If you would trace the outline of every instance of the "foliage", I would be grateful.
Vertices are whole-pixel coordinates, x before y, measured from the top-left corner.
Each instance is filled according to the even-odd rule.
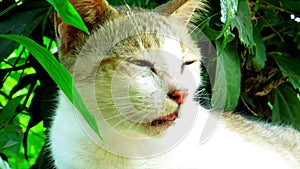
[[[209,13],[201,17],[201,21],[196,23],[213,43],[219,56],[211,58],[203,58],[207,73],[204,77],[209,77],[204,84],[201,97],[209,99],[200,101],[207,107],[222,108],[256,116],[277,123],[286,123],[300,129],[300,113],[299,94],[300,82],[298,65],[300,65],[300,24],[291,18],[292,13],[295,17],[300,16],[300,1],[290,0],[273,1],[269,0],[228,0],[212,1],[208,1]],[[48,73],[53,77],[49,71],[47,72],[33,56],[34,52],[21,46],[17,43],[0,37],[0,77],[1,81],[0,100],[0,159],[7,159],[12,168],[47,168],[42,164],[47,164],[47,153],[44,149],[52,111],[55,107],[57,91],[56,85]],[[20,1],[10,0],[1,0],[0,5],[0,33],[20,35],[30,38],[47,49],[56,56],[52,15],[52,6],[47,1],[33,0]],[[151,1],[147,0],[128,0],[125,2],[131,5],[152,8],[166,1],[162,0]],[[66,3],[66,1],[49,0],[59,12],[63,5],[54,3]],[[110,0],[110,4],[117,5],[124,4],[124,1],[116,0]],[[23,46],[28,46],[27,41]],[[217,68],[213,72],[211,68]],[[213,96],[208,98],[208,94]],[[70,19],[66,19],[73,23]]]
[[[212,107],[230,110],[236,109],[239,112],[251,114],[275,123],[287,123],[300,130],[299,78],[300,52],[299,37],[300,23],[291,19],[291,15],[300,16],[299,1],[289,1],[285,0],[281,1],[258,1],[236,0],[222,1],[218,9],[215,1],[210,1],[210,6],[217,7],[213,9],[207,22],[203,23],[203,31],[216,45],[218,55],[216,59],[211,59],[209,64],[216,64],[216,74],[208,72],[210,76],[216,76],[213,82],[212,92],[208,89],[212,86],[205,87],[209,90],[205,93],[212,93],[211,101]],[[233,64],[236,60],[237,55],[239,64]],[[219,101],[225,95],[226,101]],[[209,32],[214,32],[213,37]],[[227,50],[230,46],[231,50]],[[242,74],[241,78],[239,73]]]

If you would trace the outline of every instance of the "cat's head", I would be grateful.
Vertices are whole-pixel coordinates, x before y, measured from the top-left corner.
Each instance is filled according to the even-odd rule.
[[[160,135],[177,123],[176,121],[184,116],[184,114],[193,112],[182,112],[183,107],[192,101],[194,93],[200,82],[200,50],[191,37],[190,27],[188,23],[192,16],[195,9],[201,5],[198,0],[182,0],[172,1],[151,11],[136,12],[132,9],[124,13],[124,8],[116,9],[110,6],[106,1],[98,0],[81,0],[73,3],[91,32],[90,36],[64,23],[58,18],[57,23],[57,30],[60,47],[60,59],[63,64],[73,75],[79,89],[87,105],[97,118],[100,132],[105,136],[106,129],[104,124],[123,136],[140,138]]]

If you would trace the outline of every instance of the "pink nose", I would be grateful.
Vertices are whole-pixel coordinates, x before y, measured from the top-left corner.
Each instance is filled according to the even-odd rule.
[[[168,96],[178,104],[182,104],[185,100],[185,99],[188,94],[188,92],[184,90],[177,90],[172,93],[169,93]]]

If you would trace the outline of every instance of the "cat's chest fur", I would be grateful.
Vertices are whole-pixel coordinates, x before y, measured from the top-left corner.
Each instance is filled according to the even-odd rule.
[[[118,168],[127,169],[155,169],[159,168],[178,169],[222,168],[250,168],[299,168],[299,163],[294,158],[292,154],[285,154],[284,157],[276,152],[272,147],[264,146],[264,141],[259,139],[256,144],[255,141],[249,142],[245,141],[245,136],[243,137],[229,129],[223,121],[223,116],[216,120],[216,117],[210,116],[206,110],[200,109],[192,127],[187,135],[176,145],[164,153],[147,158],[127,158],[119,156],[104,150],[94,142],[91,139],[83,129],[80,123],[72,105],[67,100],[62,94],[59,102],[58,111],[65,112],[56,115],[54,120],[58,125],[53,125],[51,136],[51,141],[54,145],[54,157],[56,161],[56,165],[61,168],[84,169],[82,168],[95,169],[101,168],[110,169],[114,169]],[[147,144],[141,144],[140,147],[131,143],[127,143],[122,140],[115,140],[114,143],[105,142],[116,148],[124,149],[124,145],[128,149],[147,149],[151,151]],[[204,125],[208,122],[208,118],[210,118],[210,123],[218,122],[214,128],[208,129],[204,129]],[[212,134],[207,140],[199,139],[203,135]],[[191,106],[197,106],[196,104],[190,103],[188,109],[183,108],[183,111],[190,110]],[[168,140],[161,139],[161,144],[167,143]],[[177,123],[180,123],[180,120],[189,120],[187,119],[178,119]],[[176,127],[171,130],[181,130]],[[263,147],[258,145],[263,143]]]

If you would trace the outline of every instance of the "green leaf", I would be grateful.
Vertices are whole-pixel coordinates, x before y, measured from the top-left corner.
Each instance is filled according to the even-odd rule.
[[[254,36],[255,46],[254,51],[255,49],[255,54],[253,58],[252,59],[253,66],[255,71],[259,71],[263,68],[265,67],[265,63],[267,59],[266,56],[266,50],[265,45],[262,38],[258,29],[254,29]]]
[[[20,104],[21,100],[27,95],[20,95],[15,98],[8,101],[2,112],[0,112],[0,127],[5,123],[10,121],[16,114],[15,112],[17,108]]]
[[[204,20],[204,21],[199,24],[199,29],[207,36],[209,40],[214,41],[212,40],[217,40],[217,37],[220,36],[221,31],[217,31],[211,28],[210,25],[211,17],[208,17],[208,18]]]
[[[29,36],[36,27],[46,18],[51,7],[48,2],[37,0],[31,0],[30,2],[28,1],[24,2],[24,4],[16,9],[12,10],[14,11],[9,11],[12,13],[1,16],[0,27],[0,34],[16,34],[20,35]],[[0,39],[0,53],[1,53],[0,57],[0,61],[1,61],[9,56],[19,45],[19,44],[7,39]],[[31,3],[31,5],[30,6],[27,4]]]
[[[71,77],[69,74],[55,58],[52,54],[52,53],[35,42],[29,38],[17,35],[6,35],[0,34],[0,37],[5,38],[7,38],[16,41],[26,47],[38,61],[45,69],[60,88],[65,94],[70,101],[78,110],[89,125],[100,138],[102,139],[100,135],[98,130],[97,123],[94,117],[89,111],[84,104],[83,101],[74,85]]]
[[[294,127],[299,128],[300,126],[300,111],[299,113],[300,107],[300,103],[296,93],[292,88],[287,85],[281,84],[278,88],[274,89],[274,92],[275,98],[272,113],[272,122],[292,124]]]
[[[212,99],[212,107],[218,109],[233,110],[237,105],[240,94],[241,77],[240,62],[239,57],[237,53],[237,48],[233,45],[227,45],[225,49],[222,51],[221,55],[217,57],[217,61],[214,86],[213,87],[212,92],[213,90]],[[221,48],[221,44],[217,42],[216,45],[218,53]]]
[[[4,151],[5,150],[9,150],[16,153],[18,152],[23,138],[22,128],[19,126],[15,125],[11,124],[13,125],[8,125],[1,130],[0,133],[1,137],[0,138],[0,152]]]
[[[228,33],[230,30],[230,26],[232,22],[232,21],[236,15],[238,7],[238,0],[222,0],[220,1],[221,11],[221,20],[224,24],[221,32],[216,39],[218,39],[224,35],[224,34],[228,34]],[[223,42],[226,46],[228,38],[224,38]]]
[[[220,1],[221,9],[221,21],[224,23],[229,22],[227,23],[231,23],[231,22],[235,16],[237,12],[238,8],[238,0],[222,0]]]
[[[282,72],[284,76],[290,76],[288,80],[294,87],[295,88],[300,89],[300,71],[299,67],[300,63],[300,59],[288,56],[288,55],[283,53],[277,52],[273,52],[269,54],[275,59],[275,61],[279,67],[279,68]]]
[[[71,3],[67,0],[47,0],[55,9],[58,13],[62,20],[67,24],[75,27],[83,31],[88,34],[90,34],[88,29],[84,23],[78,12],[75,9]]]
[[[239,33],[239,38],[244,45],[250,48],[254,45],[253,33],[253,29],[251,20],[250,15],[250,11],[248,5],[248,1],[246,0],[239,0],[238,6],[237,13],[235,17],[233,17],[231,24],[232,29],[236,27]]]

